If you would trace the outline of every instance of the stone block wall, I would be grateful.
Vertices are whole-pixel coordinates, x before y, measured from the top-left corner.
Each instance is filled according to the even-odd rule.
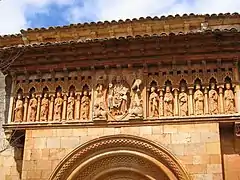
[[[107,127],[105,128],[97,127],[66,129],[51,129],[51,128],[39,130],[27,130],[26,134],[22,178],[23,180],[30,179],[37,179],[42,180],[47,179],[60,161],[65,156],[76,147],[88,141],[102,136],[118,134],[126,134],[138,136],[151,140],[164,146],[177,157],[182,164],[183,164],[194,180],[222,180],[222,173],[221,156],[219,130],[218,123],[212,123],[210,124],[197,124],[175,125],[136,126],[126,127]]]
[[[232,126],[228,127],[219,128],[222,130],[220,132],[221,136],[221,144],[223,163],[224,171],[224,175],[226,180],[239,180],[240,178],[240,137],[236,137],[234,133],[234,127]]]
[[[21,153],[21,149],[15,148],[10,145],[6,139],[4,131],[2,127],[3,122],[4,122],[6,117],[5,116],[6,103],[7,99],[6,98],[5,81],[5,77],[0,71],[0,179],[3,180],[16,180],[20,179],[21,173],[21,166],[22,162]]]

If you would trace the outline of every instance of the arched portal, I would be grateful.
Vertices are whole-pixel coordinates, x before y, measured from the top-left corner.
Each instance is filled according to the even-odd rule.
[[[160,180],[190,180],[190,178],[184,169],[173,155],[163,147],[153,142],[143,138],[127,135],[114,135],[110,136],[105,136],[88,142],[76,148],[60,162],[50,177],[50,180]]]

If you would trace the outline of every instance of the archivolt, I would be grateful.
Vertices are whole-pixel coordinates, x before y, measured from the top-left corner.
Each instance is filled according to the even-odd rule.
[[[58,180],[79,179],[84,180],[93,179],[98,180],[107,177],[109,178],[112,174],[117,177],[118,172],[126,172],[126,176],[130,171],[137,176],[147,180],[159,179],[159,177],[165,177],[166,179],[177,180],[190,180],[189,176],[185,170],[171,153],[163,147],[153,142],[143,138],[127,135],[113,135],[111,136],[105,136],[88,142],[76,148],[60,162],[50,177],[50,180]],[[121,177],[122,173],[120,173]]]

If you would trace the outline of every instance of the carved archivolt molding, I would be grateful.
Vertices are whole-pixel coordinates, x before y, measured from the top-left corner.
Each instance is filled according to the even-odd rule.
[[[141,172],[144,174],[148,174],[153,177],[159,179],[160,175],[165,178],[183,180],[190,180],[190,178],[186,171],[180,164],[176,158],[167,150],[163,147],[153,142],[139,137],[127,135],[113,135],[99,138],[88,142],[78,147],[71,152],[68,156],[64,158],[56,168],[50,177],[50,180],[62,180],[75,178],[83,180],[92,179],[100,179],[97,177],[102,177],[112,171],[121,172],[119,171],[124,171],[130,167],[136,172]],[[108,169],[109,172],[104,173],[104,169]],[[138,173],[139,177],[142,175]]]

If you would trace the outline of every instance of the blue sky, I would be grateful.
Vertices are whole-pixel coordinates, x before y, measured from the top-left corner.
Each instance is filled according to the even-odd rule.
[[[114,20],[125,19],[130,18],[128,19],[150,16],[159,16],[172,14],[173,15],[177,14],[192,13],[204,14],[207,13],[228,13],[239,12],[240,8],[240,0],[0,0],[0,35],[7,34],[19,33],[21,29],[40,27],[58,26],[71,24],[72,23],[79,23],[95,21]]]

